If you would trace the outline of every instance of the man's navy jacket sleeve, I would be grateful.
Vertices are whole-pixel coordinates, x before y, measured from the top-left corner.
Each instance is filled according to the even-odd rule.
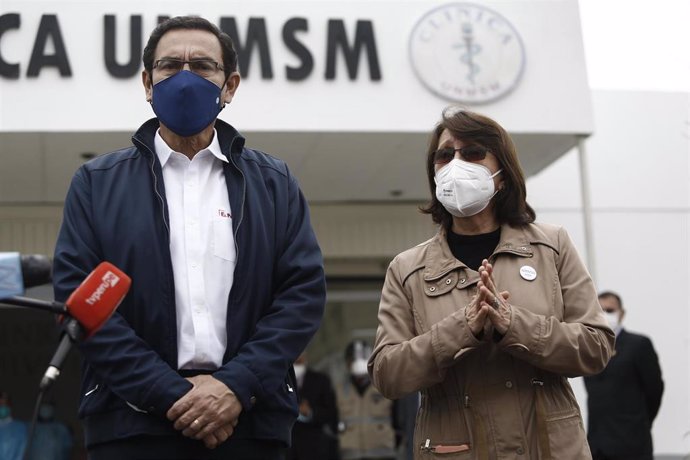
[[[643,336],[639,336],[638,355],[635,364],[641,387],[645,397],[650,425],[656,417],[659,410],[664,389],[664,384],[658,358],[651,341],[648,337]]]
[[[305,348],[319,326],[323,312],[326,294],[322,255],[310,222],[307,202],[300,190],[296,180],[288,173],[285,194],[287,201],[287,209],[282,209],[277,212],[285,216],[284,227],[274,263],[274,279],[271,287],[273,300],[263,313],[250,339],[241,346],[236,355],[213,375],[225,383],[237,396],[245,410],[249,410],[257,399],[267,397],[278,391],[281,385],[286,385],[286,377],[294,361]]]

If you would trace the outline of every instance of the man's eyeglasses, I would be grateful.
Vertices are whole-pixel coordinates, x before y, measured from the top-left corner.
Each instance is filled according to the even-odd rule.
[[[189,64],[189,70],[203,77],[209,77],[215,74],[219,70],[224,70],[223,67],[213,60],[207,59],[196,59],[187,61],[178,59],[167,58],[165,59],[160,59],[154,62],[153,68],[158,70],[161,74],[169,76],[179,72],[183,69],[185,64]]]
[[[489,149],[479,145],[471,145],[461,148],[457,148],[447,147],[436,150],[433,154],[433,160],[434,164],[439,165],[447,164],[454,159],[456,152],[459,152],[462,159],[468,162],[474,162],[484,160]]]

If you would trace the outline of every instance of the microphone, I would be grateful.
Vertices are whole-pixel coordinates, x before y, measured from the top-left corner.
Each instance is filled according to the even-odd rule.
[[[52,263],[49,257],[40,254],[26,255],[21,255],[17,252],[0,252],[0,298],[15,296],[23,294],[26,288],[47,284],[52,282]]]
[[[131,285],[131,279],[116,267],[107,262],[103,262],[94,269],[65,302],[67,313],[71,317],[62,324],[65,332],[51,361],[40,383],[40,388],[43,392],[55,381],[60,374],[60,370],[65,359],[74,342],[87,339],[103,326],[117,308],[126,295]]]

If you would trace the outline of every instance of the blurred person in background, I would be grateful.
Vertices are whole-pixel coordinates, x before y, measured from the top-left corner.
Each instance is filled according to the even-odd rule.
[[[296,377],[299,406],[299,415],[292,431],[292,445],[287,460],[337,460],[339,455],[337,438],[338,416],[335,393],[328,375],[314,370],[309,367],[306,351],[299,356],[293,365]]]
[[[371,383],[367,370],[367,361],[371,353],[371,345],[362,340],[354,340],[347,345],[345,352],[345,358],[348,375],[336,388],[340,421],[340,445],[342,460],[374,459],[383,460],[393,460],[396,456],[396,433],[394,425],[394,408],[393,401],[384,397]]]
[[[421,390],[421,405],[417,419],[414,444],[416,459],[433,459],[441,455],[470,459],[504,458],[527,459],[591,459],[580,411],[567,378],[598,373],[607,365],[615,338],[598,303],[595,287],[567,232],[562,227],[535,222],[535,213],[526,201],[525,178],[513,143],[507,132],[492,119],[466,110],[448,109],[432,132],[426,156],[426,171],[431,198],[424,210],[440,228],[434,237],[397,256],[388,267],[379,309],[379,323],[374,350],[368,364],[374,385],[387,398],[398,398]]]
[[[594,460],[653,460],[653,451],[651,429],[660,407],[664,384],[658,359],[651,341],[648,337],[629,332],[622,327],[625,310],[620,296],[613,292],[607,291],[599,294],[599,301],[605,313],[610,326],[616,333],[615,351],[605,370],[598,374],[584,379],[588,395],[588,437]]]
[[[0,390],[0,460],[21,460],[26,446],[28,433],[27,426],[24,422],[16,420],[12,417],[12,409],[10,397],[7,392]]]
[[[30,456],[30,460],[70,460],[72,449],[74,443],[72,434],[66,425],[55,418],[55,405],[51,402],[44,402],[40,406],[32,442]]]

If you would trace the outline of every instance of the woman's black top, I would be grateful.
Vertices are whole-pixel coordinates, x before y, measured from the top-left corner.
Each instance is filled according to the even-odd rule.
[[[447,233],[447,240],[450,248],[454,256],[459,260],[466,264],[471,269],[476,270],[480,267],[483,259],[487,259],[494,251],[500,239],[500,227],[494,231],[489,233],[474,235],[463,235],[454,233],[449,229]]]

